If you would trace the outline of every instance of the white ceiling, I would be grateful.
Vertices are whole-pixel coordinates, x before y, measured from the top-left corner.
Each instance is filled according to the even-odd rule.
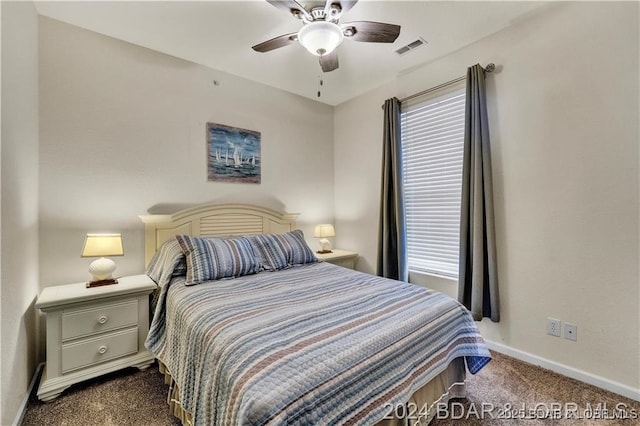
[[[513,2],[491,1],[385,1],[361,0],[341,18],[341,22],[365,20],[401,24],[401,34],[394,44],[360,43],[346,39],[338,49],[340,69],[322,75],[317,59],[297,43],[266,53],[253,52],[251,46],[274,37],[299,30],[301,22],[263,0],[225,1],[49,1],[35,2],[40,14],[90,30],[271,86],[332,105],[338,104],[392,80],[403,71],[434,60],[513,24],[545,4],[541,2],[517,1]],[[429,43],[402,56],[397,55],[394,51],[422,36]],[[324,81],[321,98],[317,98],[318,78],[321,74]]]

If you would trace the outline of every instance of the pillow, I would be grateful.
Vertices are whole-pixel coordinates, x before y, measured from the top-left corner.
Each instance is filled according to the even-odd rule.
[[[173,238],[162,244],[159,250],[155,253],[147,267],[146,273],[158,286],[163,286],[169,282],[173,276],[186,275],[186,262],[184,254],[177,240]]]
[[[247,238],[250,240],[256,254],[262,265],[265,270],[280,270],[295,265],[318,262],[318,260],[305,241],[304,236],[301,230],[297,230],[281,234],[273,234],[255,235]]]
[[[245,237],[229,238],[215,238],[193,237],[179,234],[176,238],[186,258],[187,269],[185,285],[192,285],[211,280],[216,280],[224,278],[230,278],[257,273],[261,267],[253,252],[251,245]]]
[[[262,268],[266,270],[280,270],[288,267],[288,255],[286,247],[280,239],[278,239],[276,235],[268,234],[258,235],[248,237],[254,250],[255,255],[259,260]]]
[[[304,238],[303,232],[300,230],[295,230],[291,232],[283,234],[287,241],[290,247],[290,255],[289,262],[291,265],[295,265],[318,262],[318,260],[313,252],[307,244]]]
[[[180,251],[182,255],[179,262],[178,263],[175,267],[173,271],[173,276],[185,276],[187,271],[187,268],[186,259],[179,245],[176,240],[176,243],[180,249]]]

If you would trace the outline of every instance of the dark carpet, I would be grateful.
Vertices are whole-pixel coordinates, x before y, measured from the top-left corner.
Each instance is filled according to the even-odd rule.
[[[494,352],[494,360],[477,375],[468,377],[467,398],[451,401],[449,405],[441,407],[430,426],[465,425],[555,425],[640,425],[640,403]],[[175,425],[180,424],[170,414],[166,402],[167,388],[156,365],[147,370],[128,369],[72,386],[54,401],[43,403],[31,397],[22,425]]]

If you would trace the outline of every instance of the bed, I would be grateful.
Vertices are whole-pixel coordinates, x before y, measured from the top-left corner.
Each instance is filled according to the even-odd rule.
[[[146,345],[158,360],[169,386],[168,399],[171,411],[185,424],[220,425],[348,424],[373,425],[427,424],[435,414],[438,403],[464,396],[466,369],[474,374],[490,361],[490,355],[470,315],[458,302],[438,292],[317,261],[296,227],[296,216],[256,206],[208,204],[170,215],[149,215],[140,217],[145,224],[145,259],[150,275],[160,287]]]

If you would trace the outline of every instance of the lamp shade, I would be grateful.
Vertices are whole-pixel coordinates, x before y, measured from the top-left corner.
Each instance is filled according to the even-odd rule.
[[[298,33],[298,40],[308,51],[317,56],[326,55],[332,52],[343,41],[344,37],[342,30],[337,24],[331,22],[321,21],[314,21],[303,26]]]
[[[321,238],[331,237],[335,237],[335,232],[334,228],[332,224],[320,224],[315,227],[314,232],[314,237]]]
[[[123,247],[121,234],[87,234],[85,240],[81,255],[83,257],[119,256],[123,256]]]

